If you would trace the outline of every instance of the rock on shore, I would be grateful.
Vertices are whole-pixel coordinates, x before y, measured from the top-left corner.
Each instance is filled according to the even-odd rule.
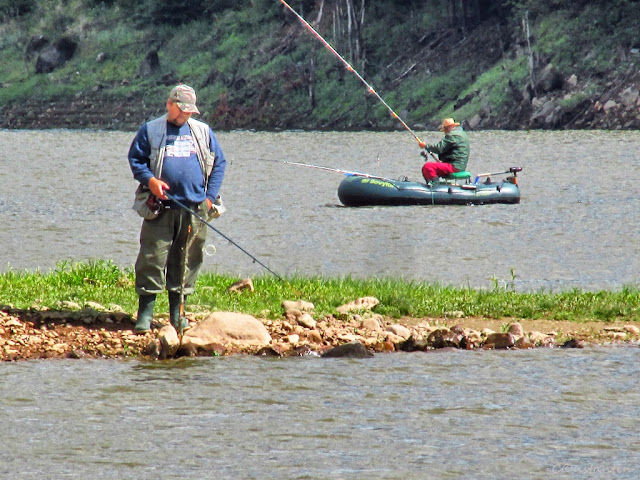
[[[365,357],[372,353],[430,351],[448,348],[472,350],[481,349],[515,349],[545,347],[581,348],[590,344],[637,342],[640,337],[640,329],[634,325],[592,322],[588,329],[578,330],[578,324],[530,320],[513,321],[457,318],[453,319],[433,318],[424,319],[404,318],[399,322],[374,313],[371,309],[377,304],[371,296],[343,305],[332,315],[316,316],[313,312],[313,305],[291,302],[283,304],[284,313],[280,319],[267,319],[231,312],[218,312],[188,316],[192,326],[181,339],[165,319],[154,323],[156,329],[144,335],[135,334],[132,329],[136,319],[116,308],[107,309],[94,303],[77,310],[66,304],[60,310],[18,309],[0,306],[0,360],[7,361],[48,358],[117,358],[132,357],[158,359],[186,356],[249,354],[287,356],[315,355],[324,357],[351,356]]]

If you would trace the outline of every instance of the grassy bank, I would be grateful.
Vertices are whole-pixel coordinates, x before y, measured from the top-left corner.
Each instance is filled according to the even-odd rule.
[[[271,276],[253,277],[255,292],[228,293],[226,288],[240,278],[216,274],[202,274],[199,279],[196,293],[188,298],[188,309],[235,311],[274,319],[282,314],[282,300],[302,299],[314,303],[316,315],[334,314],[336,308],[359,297],[374,296],[381,302],[374,311],[388,317],[481,317],[490,319],[517,318],[536,320],[559,320],[577,322],[597,321],[612,322],[616,321],[635,322],[640,321],[640,289],[636,286],[629,286],[616,291],[587,292],[575,289],[562,292],[517,293],[509,285],[501,286],[497,281],[491,290],[449,287],[437,284],[410,281],[394,278],[359,279],[347,277],[292,277],[283,281]],[[38,308],[61,309],[70,308],[71,303],[84,306],[89,302],[94,302],[109,308],[116,306],[131,314],[136,313],[137,297],[133,288],[134,274],[130,269],[122,269],[108,261],[94,261],[77,263],[60,263],[55,269],[48,272],[32,271],[11,271],[0,274],[0,305],[10,305],[19,309]],[[156,309],[167,311],[166,295],[161,295]]]

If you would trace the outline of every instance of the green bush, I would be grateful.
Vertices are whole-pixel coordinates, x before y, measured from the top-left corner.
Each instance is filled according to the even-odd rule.
[[[20,17],[30,13],[35,10],[38,3],[37,0],[0,0],[0,16],[5,17]]]

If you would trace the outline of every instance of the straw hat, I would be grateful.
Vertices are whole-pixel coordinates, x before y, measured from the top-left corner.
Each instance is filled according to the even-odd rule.
[[[447,118],[443,120],[442,124],[439,129],[439,131],[443,131],[448,127],[454,126],[458,126],[461,124],[459,123],[454,121],[453,118]]]

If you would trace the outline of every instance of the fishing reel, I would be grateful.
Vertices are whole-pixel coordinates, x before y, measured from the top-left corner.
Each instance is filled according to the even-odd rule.
[[[154,195],[150,195],[147,201],[146,200],[146,204],[149,209],[156,217],[160,215],[164,210],[164,204]]]

